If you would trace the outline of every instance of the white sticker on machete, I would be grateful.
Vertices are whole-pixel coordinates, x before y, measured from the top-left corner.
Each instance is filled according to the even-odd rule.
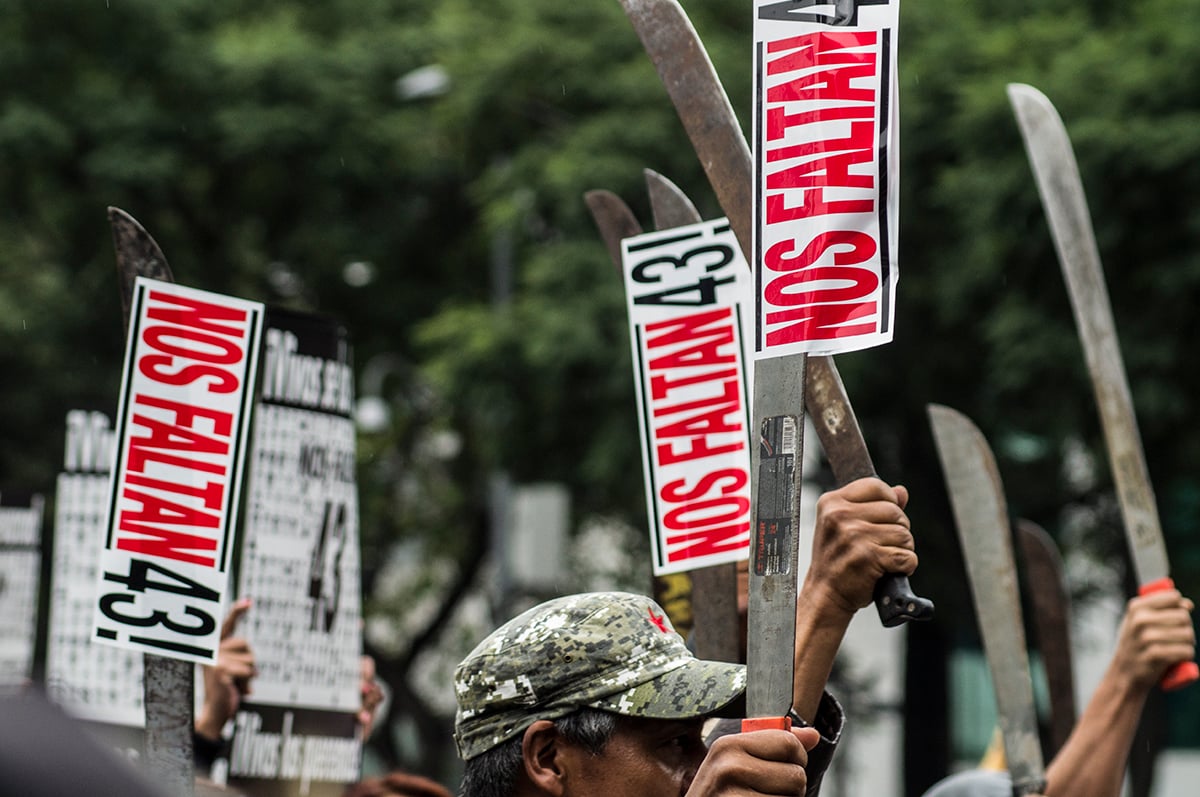
[[[754,539],[752,563],[754,574],[758,576],[782,575],[790,572],[790,544],[797,519],[794,515],[795,497],[794,493],[797,441],[797,420],[795,416],[785,415],[764,418],[761,425],[759,469],[757,484],[758,513]]]

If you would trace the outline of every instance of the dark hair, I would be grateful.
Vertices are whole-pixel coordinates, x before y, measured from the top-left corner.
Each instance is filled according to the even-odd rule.
[[[511,797],[515,790],[517,775],[523,765],[522,744],[523,733],[466,761],[459,797]],[[580,747],[594,757],[602,754],[616,730],[616,715],[606,711],[584,708],[554,721],[555,727],[565,740]]]

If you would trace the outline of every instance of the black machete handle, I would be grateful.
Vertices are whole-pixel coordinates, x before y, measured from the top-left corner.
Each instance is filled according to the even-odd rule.
[[[907,575],[890,573],[879,578],[874,588],[874,600],[882,625],[886,627],[893,627],[909,621],[924,621],[932,619],[934,612],[934,605],[931,600],[916,595],[912,590]]]

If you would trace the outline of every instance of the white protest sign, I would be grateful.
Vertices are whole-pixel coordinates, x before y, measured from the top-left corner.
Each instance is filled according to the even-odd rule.
[[[67,414],[63,471],[58,475],[54,505],[54,538],[46,660],[46,689],[49,697],[77,718],[130,728],[141,728],[144,723],[143,694],[143,658],[140,652],[92,644],[100,549],[105,537],[115,439],[109,418],[101,412],[73,410]]]
[[[361,746],[355,714],[360,707],[361,597],[352,353],[346,328],[331,319],[269,307],[266,317],[260,388],[251,443],[238,594],[254,602],[237,630],[253,647],[258,674],[236,714],[227,771],[229,785],[252,797],[283,794],[337,797],[360,776]]]
[[[654,575],[662,575],[746,559],[750,536],[749,412],[746,343],[742,325],[750,313],[751,275],[726,219],[632,237],[621,242],[645,476]]]
[[[755,188],[754,257],[758,304],[754,356],[761,359],[799,353],[832,354],[866,348],[892,340],[898,245],[899,133],[896,61],[899,0],[850,0],[833,3],[756,0],[754,25],[756,99],[753,126]]]
[[[117,451],[105,542],[101,554],[93,636],[96,641],[178,659],[206,663],[215,662],[222,619],[259,350],[263,305],[139,277],[135,282],[116,431]]]
[[[25,686],[32,677],[39,589],[41,530],[44,501],[39,494],[30,498],[28,507],[0,506],[0,687]]]

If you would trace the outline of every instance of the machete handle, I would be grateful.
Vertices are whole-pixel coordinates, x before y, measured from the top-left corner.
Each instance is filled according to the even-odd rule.
[[[785,715],[781,717],[766,717],[746,718],[742,719],[741,732],[748,732],[762,730],[790,730],[792,727],[792,721],[790,717]]]
[[[1160,680],[1160,687],[1166,692],[1184,687],[1200,678],[1200,668],[1195,661],[1182,661],[1170,666]],[[1138,590],[1140,596],[1155,592],[1168,590],[1176,588],[1173,581],[1169,576],[1141,585]]]
[[[903,574],[889,573],[881,577],[876,583],[873,597],[882,625],[886,627],[893,627],[909,621],[926,621],[932,619],[934,612],[934,603],[928,599],[917,596],[913,592],[907,576]]]

